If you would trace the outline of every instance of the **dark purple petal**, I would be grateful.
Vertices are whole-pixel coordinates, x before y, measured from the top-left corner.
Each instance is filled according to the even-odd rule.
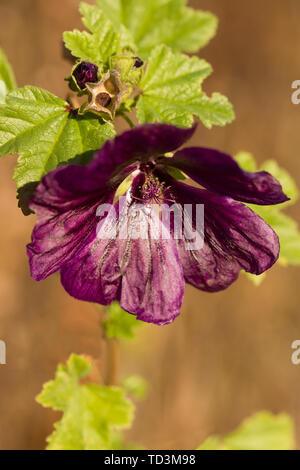
[[[84,89],[86,88],[86,83],[94,83],[98,81],[98,68],[95,64],[85,62],[81,62],[75,69],[73,72],[73,76],[74,76],[79,87],[79,88]]]
[[[97,186],[95,181],[91,177],[88,181],[84,176],[90,176],[87,167],[72,166],[58,168],[45,176],[37,188],[28,206],[37,214],[37,223],[32,234],[32,242],[28,245],[27,250],[30,262],[31,274],[34,279],[39,281],[44,279],[58,270],[75,255],[79,248],[84,244],[91,234],[95,233],[98,220],[96,216],[96,210],[100,203],[113,200],[113,194],[104,195],[102,189]]]
[[[70,262],[61,269],[61,280],[64,287],[70,295],[81,300],[92,301],[107,305],[118,299],[122,308],[143,321],[162,325],[170,323],[179,315],[184,293],[185,284],[176,245],[173,239],[133,239],[134,237],[110,239],[106,240],[98,236],[91,239],[89,244],[83,247]],[[116,225],[118,236],[122,231],[129,220],[127,215],[120,218]],[[136,226],[129,224],[129,233],[136,232]],[[148,215],[145,211],[144,220],[148,231]],[[107,222],[107,218],[103,223]]]
[[[195,127],[188,129],[184,129],[165,124],[146,124],[135,128],[124,133],[112,140],[107,141],[95,157],[91,165],[92,172],[99,172],[99,176],[106,182],[111,179],[111,184],[119,184],[120,175],[126,167],[136,162],[147,161],[165,153],[171,152],[175,150],[185,143],[194,133]]]
[[[173,181],[171,192],[174,199],[181,204],[194,204],[194,212],[192,224],[195,227],[195,204],[204,204],[204,247],[199,250],[188,250],[186,241],[178,240],[179,257],[183,265],[184,273],[186,281],[200,289],[213,292],[225,289],[237,279],[239,271],[243,269],[248,272],[258,275],[270,268],[277,261],[279,254],[279,243],[277,235],[269,225],[249,208],[243,204],[235,201],[229,197],[219,196],[207,191]]]
[[[182,267],[179,259],[178,252],[175,242],[171,239],[167,240],[162,239],[158,240],[148,239],[150,240],[140,240],[131,242],[128,251],[125,275],[123,276],[120,303],[121,307],[131,313],[135,314],[139,320],[160,325],[165,325],[171,323],[179,315],[183,300],[185,285]]]
[[[242,170],[232,157],[216,150],[198,147],[193,148],[188,148],[178,151],[172,159],[165,159],[166,165],[171,165],[181,170],[199,184],[207,189],[243,202],[262,205],[270,205],[282,203],[290,199],[283,192],[280,183],[272,176],[266,172],[250,173]]]

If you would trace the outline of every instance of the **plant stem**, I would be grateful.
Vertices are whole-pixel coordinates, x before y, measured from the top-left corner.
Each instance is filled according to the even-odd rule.
[[[107,357],[108,355],[107,362],[107,384],[110,386],[115,386],[119,384],[119,364],[120,360],[119,347],[118,341],[115,339],[107,339]]]
[[[135,126],[131,119],[129,118],[127,114],[123,113],[119,114],[122,116],[129,125],[132,130]]]

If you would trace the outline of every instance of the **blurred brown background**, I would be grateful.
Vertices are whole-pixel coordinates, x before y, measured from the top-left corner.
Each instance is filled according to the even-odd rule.
[[[209,295],[188,287],[181,316],[172,326],[163,327],[146,326],[138,331],[136,342],[122,345],[122,374],[136,372],[145,376],[151,383],[149,399],[139,406],[134,428],[129,437],[142,443],[149,448],[195,448],[208,434],[228,432],[254,411],[265,409],[275,412],[288,411],[296,419],[298,430],[298,447],[300,447],[300,368],[291,364],[291,342],[300,338],[299,286],[300,269],[275,267],[260,288],[255,288],[244,276],[227,292]],[[45,436],[51,432],[53,420],[57,418],[52,411],[43,409],[33,401],[43,383],[51,378],[59,361],[65,361],[71,352],[86,353],[103,360],[104,350],[99,323],[99,312],[91,305],[75,301],[64,292],[56,275],[39,284],[31,280],[25,251],[35,217],[24,218],[17,207],[14,184],[11,180],[15,157],[1,160],[0,185],[1,254],[0,277],[0,338],[7,343],[7,366],[0,366],[0,449],[44,449]],[[220,18],[218,37],[200,53],[214,66],[215,74],[206,83],[206,92],[219,91],[230,97],[235,106],[237,117],[235,123],[223,129],[206,130],[200,125],[193,143],[212,146],[234,153],[240,150],[252,151],[259,161],[274,157],[293,174],[300,185],[300,106],[291,105],[291,82],[300,78],[300,0],[253,0],[247,3],[236,0],[199,0],[190,3],[195,7],[212,11]],[[63,80],[71,67],[61,57],[61,34],[66,29],[81,28],[77,10],[78,0],[0,0],[0,42],[14,67],[19,85],[32,84],[46,88],[62,97],[66,97],[66,86]],[[298,205],[290,211],[300,222]]]

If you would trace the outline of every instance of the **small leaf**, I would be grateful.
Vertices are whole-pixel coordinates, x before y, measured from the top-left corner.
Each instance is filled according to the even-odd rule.
[[[106,31],[106,35],[94,34],[93,35],[84,31],[74,30],[71,32],[65,32],[63,36],[66,47],[70,50],[73,56],[82,60],[91,62],[95,64],[106,63],[109,57],[118,50],[118,39],[113,31]]]
[[[107,313],[107,317],[102,323],[104,328],[105,334],[108,339],[134,339],[134,328],[143,324],[141,321],[137,320],[135,316],[130,314],[125,311],[119,306],[118,302],[115,302],[106,308]]]
[[[59,365],[57,371],[55,379],[45,385],[41,394],[37,397],[37,401],[44,406],[63,411],[63,417],[55,426],[55,431],[48,439],[48,450],[109,450],[113,448],[115,439],[115,431],[119,431],[130,427],[133,419],[134,408],[131,402],[127,399],[123,390],[116,387],[108,387],[91,384],[80,384],[80,380],[89,374],[91,367],[90,362],[84,357],[72,355],[66,366]]]
[[[108,59],[113,55],[120,52],[125,48],[130,48],[135,51],[135,46],[132,38],[130,34],[123,25],[116,26],[106,14],[98,7],[82,2],[79,8],[81,14],[83,23],[90,32],[75,30],[64,33],[64,41],[66,46],[71,52],[73,56],[85,61],[90,61],[97,65],[108,64]]]
[[[79,380],[84,378],[89,375],[92,367],[91,363],[89,362],[87,358],[73,354],[70,357],[66,365],[59,365],[56,372],[55,380],[49,382],[44,385],[43,390],[37,398],[38,403],[39,403],[45,407],[52,407],[54,410],[65,411],[72,396],[78,384]]]
[[[234,116],[232,106],[225,97],[216,93],[209,99],[200,88],[204,79],[209,76],[212,70],[208,63],[195,57],[190,58],[183,54],[173,53],[171,49],[165,46],[157,46],[150,56],[147,69],[140,85],[142,92],[137,105],[137,115],[140,123],[151,122],[162,122],[174,124],[183,127],[190,127],[193,123],[194,115],[198,116],[206,127],[210,128],[214,125],[224,125],[233,120]]]
[[[39,181],[44,174],[57,167],[60,163],[65,162],[79,154],[92,150],[98,150],[107,139],[114,136],[114,127],[110,124],[101,124],[98,119],[90,116],[71,118],[67,109],[68,104],[59,98],[39,88],[28,86],[22,89],[18,89],[7,96],[6,104],[0,106],[0,155],[4,156],[8,154],[16,153],[20,155],[14,176],[19,188],[30,182]]]
[[[73,56],[85,61],[90,61],[96,64],[106,63],[111,55],[117,52],[119,47],[119,36],[115,31],[112,24],[100,9],[96,7],[85,3],[81,3],[79,9],[82,16],[82,20],[85,26],[89,29],[92,34],[76,30],[64,33],[64,41],[66,46],[71,52]]]

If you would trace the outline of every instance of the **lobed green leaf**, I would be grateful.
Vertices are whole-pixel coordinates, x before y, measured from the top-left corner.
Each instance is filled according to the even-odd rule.
[[[176,51],[196,52],[200,48],[204,46],[214,37],[217,27],[217,20],[215,16],[207,12],[197,11],[191,8],[186,7],[186,0],[153,0],[150,2],[143,0],[115,0],[111,2],[107,0],[97,0],[97,4],[103,11],[108,18],[118,27],[122,24],[130,31],[137,46],[139,55],[146,59],[150,54],[153,48],[158,45],[163,44],[167,45]]]
[[[89,61],[99,65],[103,64],[107,64],[110,57],[126,48],[136,49],[131,35],[127,29],[121,24],[116,27],[116,23],[111,20],[99,7],[82,2],[79,8],[82,18],[83,23],[90,32],[76,30],[65,32],[63,36],[66,47],[70,50],[73,56],[84,61]]]
[[[22,89],[18,89],[8,95],[5,104],[0,105],[0,155],[4,156],[15,153],[19,154],[18,164],[15,170],[14,178],[19,188],[30,182],[39,181],[44,174],[57,167],[60,163],[65,162],[80,154],[100,148],[106,140],[114,136],[114,127],[110,124],[102,124],[95,116],[71,117],[67,108],[68,103],[46,91],[35,87],[28,86]]]
[[[134,413],[134,408],[131,402],[126,398],[125,393],[121,388],[100,386],[93,384],[80,384],[80,380],[88,376],[91,369],[91,363],[86,357],[72,355],[65,366],[59,365],[54,380],[46,384],[41,394],[37,397],[37,401],[44,406],[63,411],[63,417],[55,426],[55,431],[48,439],[48,450],[108,450],[114,447],[115,431],[126,429],[131,425]]]
[[[149,58],[148,67],[140,85],[142,92],[137,104],[137,116],[140,123],[151,122],[163,122],[173,124],[182,127],[189,127],[193,124],[194,116],[198,116],[205,126],[210,128],[214,125],[224,125],[234,119],[233,107],[225,97],[217,93],[210,98],[205,95],[201,88],[204,79],[211,74],[212,68],[205,60],[194,57],[190,58],[183,54],[174,52],[168,47],[163,45],[155,48]]]

